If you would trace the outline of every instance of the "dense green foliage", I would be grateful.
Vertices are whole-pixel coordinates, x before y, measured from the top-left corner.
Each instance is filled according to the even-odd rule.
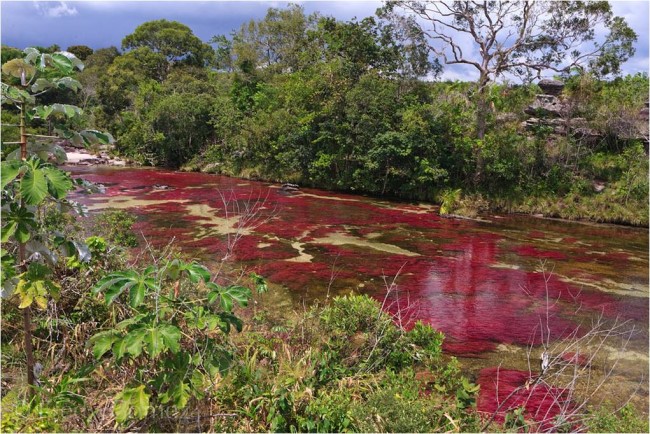
[[[87,69],[78,74],[84,89],[75,96],[89,121],[117,136],[115,152],[138,163],[219,173],[411,199],[442,202],[454,191],[458,199],[445,205],[447,212],[472,215],[489,210],[520,211],[554,216],[636,224],[647,224],[647,166],[643,141],[634,140],[633,124],[648,97],[648,75],[625,76],[608,82],[584,72],[570,76],[563,96],[572,117],[584,118],[588,129],[597,133],[596,141],[570,134],[557,135],[544,126],[532,131],[522,128],[523,110],[540,90],[533,85],[490,84],[485,91],[485,135],[477,140],[474,125],[479,107],[474,83],[423,81],[422,76],[435,77],[442,69],[437,60],[429,58],[423,32],[377,17],[344,22],[317,14],[305,15],[301,7],[292,5],[284,9],[271,8],[263,20],[247,22],[229,36],[214,36],[212,52],[182,24],[162,20],[143,24],[124,39],[125,54],[114,48],[100,49],[87,56]],[[590,186],[602,183],[606,188],[600,193]]]

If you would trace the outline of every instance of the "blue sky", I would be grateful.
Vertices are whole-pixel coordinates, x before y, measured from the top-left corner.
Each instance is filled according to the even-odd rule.
[[[1,40],[3,44],[22,48],[33,45],[48,46],[55,43],[64,49],[71,45],[87,45],[95,49],[113,45],[119,48],[123,37],[130,33],[143,22],[162,18],[179,21],[189,26],[199,38],[205,41],[218,34],[228,34],[250,19],[262,19],[269,7],[284,7],[288,2],[270,1],[129,1],[11,1],[1,0]],[[624,65],[624,73],[648,72],[649,56],[649,28],[650,2],[646,1],[612,1],[615,14],[623,16],[639,36],[636,46],[637,54]],[[372,15],[382,1],[301,1],[307,13],[316,11],[344,20]],[[459,79],[474,79],[471,69],[459,67],[447,67],[442,78]],[[469,44],[466,50],[475,50]]]

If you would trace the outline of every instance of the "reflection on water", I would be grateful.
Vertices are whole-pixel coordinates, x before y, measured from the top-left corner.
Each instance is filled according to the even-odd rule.
[[[585,334],[594,315],[627,321],[638,330],[627,350],[647,358],[641,373],[647,375],[648,309],[648,230],[507,216],[490,218],[490,223],[441,219],[431,206],[389,202],[310,189],[289,194],[273,186],[212,175],[139,169],[73,168],[74,173],[107,186],[106,195],[76,197],[92,210],[110,207],[129,208],[140,216],[137,228],[153,244],[165,245],[173,237],[180,246],[205,261],[222,259],[234,234],[240,235],[233,256],[272,282],[287,287],[294,301],[323,299],[329,285],[333,293],[362,291],[384,300],[387,280],[397,276],[398,292],[390,294],[388,306],[395,314],[398,307],[404,321],[424,320],[447,334],[445,349],[452,354],[483,358],[493,363],[514,355],[521,346],[560,339],[577,330]],[[247,221],[241,220],[246,208],[256,213]]]

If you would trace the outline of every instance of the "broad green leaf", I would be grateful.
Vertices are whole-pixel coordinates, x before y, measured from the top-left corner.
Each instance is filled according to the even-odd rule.
[[[23,243],[28,241],[31,236],[31,229],[35,229],[37,224],[35,220],[35,215],[26,208],[14,205],[10,207],[9,211],[3,210],[2,217],[2,221],[4,225],[2,228],[2,242],[6,242],[13,235],[17,241]]]
[[[73,69],[73,63],[69,58],[62,54],[58,53],[55,53],[49,56],[54,67],[55,67],[65,74],[70,74]]]
[[[134,414],[138,419],[142,419],[147,415],[149,407],[149,395],[145,392],[144,387],[146,386],[142,385],[137,388],[132,390],[134,390],[132,401],[134,409]]]
[[[48,167],[46,166],[41,169],[47,179],[48,192],[56,199],[61,199],[65,197],[68,191],[72,189],[73,185],[71,179],[67,173],[55,167]]]
[[[47,195],[47,191],[48,191],[46,178],[44,172],[35,164],[31,165],[21,180],[20,185],[20,193],[27,204],[32,205],[36,205],[42,202]]]
[[[26,55],[24,59],[25,59],[26,62],[33,64],[35,60],[39,58],[40,54],[40,53],[36,48],[30,47],[26,47],[23,51]]]
[[[102,332],[96,334],[90,338],[89,343],[93,345],[93,354],[96,359],[100,359],[104,354],[110,350],[114,342],[116,342],[119,338],[119,334],[114,330],[110,330]]]
[[[220,297],[220,293],[223,288],[219,285],[215,283],[211,282],[206,285],[208,289],[213,290],[207,294],[207,299],[209,304],[215,303],[219,298]]]
[[[241,332],[243,328],[243,322],[237,317],[231,313],[225,312],[220,312],[218,315],[222,321],[220,327],[223,332],[227,334],[230,332],[231,325],[235,327],[238,332]]]
[[[129,305],[133,308],[137,307],[144,301],[146,288],[144,282],[139,283],[134,285],[130,288],[129,297]]]
[[[118,339],[114,344],[112,348],[112,351],[114,356],[117,361],[121,360],[125,354],[126,350],[125,340],[123,339]]]
[[[108,304],[112,303],[122,292],[129,290],[136,285],[142,285],[145,290],[145,296],[147,290],[157,290],[158,286],[152,278],[148,277],[151,273],[153,269],[147,269],[142,275],[132,270],[121,272],[112,273],[100,280],[93,289],[94,294],[105,290],[105,302]],[[132,301],[138,298],[131,298]]]
[[[163,342],[168,349],[174,354],[180,352],[180,343],[181,333],[179,329],[175,326],[167,324],[169,325],[164,325],[159,328],[161,337]]]
[[[22,164],[22,162],[18,161],[3,161],[0,165],[0,172],[1,184],[0,188],[3,189],[10,183],[19,175]]]
[[[2,73],[21,79],[21,81],[24,81],[23,86],[25,86],[27,81],[33,77],[36,71],[34,67],[23,59],[18,58],[7,61],[2,67]]]
[[[40,106],[34,107],[33,112],[34,112],[34,116],[39,118],[45,120],[54,112],[54,108],[52,106],[44,105],[45,106]],[[38,79],[37,82],[38,84]]]
[[[146,330],[142,329],[137,329],[130,332],[125,336],[123,340],[125,347],[126,352],[134,357],[138,357],[142,352],[143,340]]]
[[[75,116],[77,114],[77,110],[72,106],[68,105],[64,105],[64,111],[67,117],[71,118]]]
[[[10,100],[13,102],[26,102],[31,104],[35,104],[35,97],[25,91],[9,85],[2,83],[2,103],[4,104],[8,98]]]
[[[98,292],[105,291],[104,298],[107,305],[111,304],[124,290],[124,286],[123,284],[124,278],[120,276],[111,278],[114,274],[107,276],[109,280],[104,279],[100,280],[97,284],[93,289],[93,292],[97,293]]]
[[[54,112],[63,114],[70,118],[83,114],[83,110],[78,107],[73,105],[56,103],[51,106]],[[65,131],[58,131],[57,133],[61,134],[63,138],[68,138],[71,133],[65,134]]]
[[[32,92],[37,93],[53,87],[54,87],[54,84],[49,80],[45,78],[38,78],[35,82],[31,87]],[[38,114],[38,111],[35,112]]]
[[[124,273],[120,272],[118,273],[112,273],[105,276],[96,283],[92,290],[93,293],[96,294],[104,290],[109,287],[114,285],[118,281],[124,278]]]
[[[8,241],[11,236],[15,233],[18,227],[18,222],[14,221],[7,223],[3,226],[2,225],[1,234],[1,241],[4,243]]]
[[[28,279],[32,280],[42,280],[46,278],[52,274],[52,270],[48,267],[44,265],[34,262],[29,264],[26,275]]]
[[[19,243],[26,243],[31,237],[31,233],[29,229],[28,225],[23,222],[19,222],[16,228],[16,230],[14,235],[16,239]]]
[[[123,292],[127,290],[136,283],[132,280],[128,280],[122,279],[117,282],[112,286],[107,289],[105,293],[105,303],[108,305],[115,301]]]
[[[231,312],[233,308],[233,302],[237,302],[241,306],[246,306],[251,295],[250,289],[240,286],[222,287],[213,283],[207,285],[209,289],[213,290],[208,295],[208,302],[213,303],[218,299],[223,310],[227,312]]]
[[[208,283],[210,279],[210,272],[206,267],[198,263],[194,262],[188,264],[178,259],[174,259],[168,263],[164,270],[164,275],[173,280],[178,280],[182,274],[186,274],[189,279],[192,283],[198,283],[201,281]]]
[[[130,413],[131,403],[131,397],[132,393],[127,388],[125,390],[117,394],[114,399],[114,412],[117,423],[124,423],[128,418]]]
[[[89,130],[84,130],[80,131],[81,136],[82,136],[85,143],[89,145],[97,143],[107,145],[114,143],[115,141],[113,137],[110,133],[102,132],[95,130],[87,129]]]
[[[254,282],[258,294],[260,294],[268,292],[268,286],[266,281],[263,277],[259,275],[254,272],[253,272],[248,276],[253,280],[253,284]]]
[[[157,357],[163,350],[163,342],[159,328],[154,327],[146,329],[146,333],[143,339],[147,352],[151,358]]]
[[[194,262],[186,266],[186,270],[188,274],[190,281],[194,283],[199,283],[199,281],[208,282],[210,278],[210,273],[208,269],[204,266],[200,264]]]
[[[179,381],[171,386],[170,394],[173,398],[174,405],[178,410],[182,409],[186,406],[188,401],[190,397],[190,386],[183,381]]]
[[[53,84],[60,89],[70,89],[74,91],[78,91],[82,88],[81,84],[76,80],[70,77],[65,77],[55,80]]]
[[[59,54],[69,59],[73,66],[80,70],[81,72],[84,68],[84,63],[79,59],[72,53],[65,51],[60,51],[54,54]]]

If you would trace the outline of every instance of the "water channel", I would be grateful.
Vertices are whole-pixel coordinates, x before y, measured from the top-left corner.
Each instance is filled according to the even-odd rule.
[[[589,359],[593,370],[603,371],[619,360],[611,372],[607,395],[616,404],[633,394],[641,407],[647,407],[648,387],[648,229],[570,222],[524,216],[485,216],[479,221],[443,219],[432,205],[388,201],[311,189],[284,191],[278,185],[205,174],[143,169],[100,167],[69,167],[72,173],[107,187],[104,194],[74,196],[92,211],[109,208],[127,209],[139,217],[135,229],[154,245],[163,246],[173,239],[180,248],[204,262],[217,262],[228,254],[232,260],[267,278],[275,287],[276,303],[289,309],[331,296],[352,292],[369,294],[385,303],[386,309],[399,316],[406,327],[419,319],[446,333],[445,352],[457,356],[468,373],[480,383],[497,368],[518,370],[539,370],[537,358],[545,345],[555,352],[589,334],[599,319],[605,330],[618,325],[633,332],[598,345],[599,358]],[[563,355],[582,352],[588,357],[595,349],[586,345]]]

